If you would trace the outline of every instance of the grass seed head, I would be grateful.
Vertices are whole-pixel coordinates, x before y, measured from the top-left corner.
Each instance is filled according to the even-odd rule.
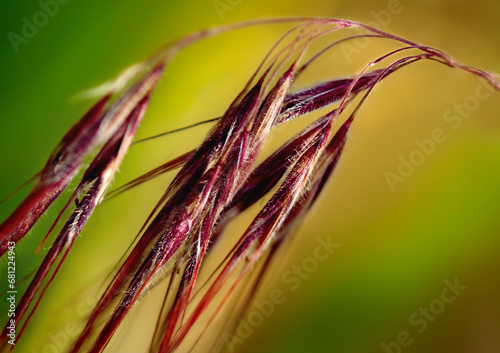
[[[6,253],[7,243],[20,241],[75,177],[89,155],[95,154],[49,232],[53,230],[68,209],[74,207],[64,223],[18,305],[17,318],[23,321],[20,336],[86,223],[103,199],[115,196],[167,172],[179,169],[139,231],[137,240],[118,265],[70,352],[100,353],[104,350],[134,305],[153,284],[165,277],[170,280],[151,344],[150,352],[173,352],[181,345],[202,317],[206,318],[204,332],[244,279],[252,278],[251,290],[240,299],[241,305],[229,318],[227,327],[236,330],[235,317],[244,313],[277,253],[288,241],[301,221],[308,213],[333,175],[347,140],[349,130],[362,105],[378,83],[401,68],[421,60],[430,60],[467,71],[484,79],[496,88],[500,87],[496,75],[457,63],[444,53],[353,21],[303,18],[299,19],[259,20],[202,31],[181,39],[162,49],[142,63],[134,65],[112,82],[93,90],[104,95],[63,138],[37,177],[37,183],[24,201],[0,227],[0,254]],[[133,141],[135,133],[145,114],[149,101],[166,65],[179,50],[201,39],[245,26],[294,21],[298,23],[275,44],[220,118],[208,120],[215,124],[197,148],[171,160],[107,194],[111,182]],[[371,33],[363,36],[398,42],[402,47],[370,61],[358,75],[315,83],[304,89],[293,88],[297,78],[320,57],[341,43],[361,36],[350,36],[327,45],[300,66],[312,42],[342,28],[361,28]],[[206,257],[219,242],[226,241],[224,231],[234,218],[267,197],[267,201],[228,252],[222,257],[206,283],[199,285],[197,281]],[[283,123],[319,110],[323,113],[259,163],[259,157],[273,129]],[[346,110],[348,117],[332,135],[334,124]],[[257,276],[251,277],[249,273],[258,262],[265,262]],[[213,313],[206,319],[209,306],[218,302]],[[6,327],[0,347],[5,345]]]

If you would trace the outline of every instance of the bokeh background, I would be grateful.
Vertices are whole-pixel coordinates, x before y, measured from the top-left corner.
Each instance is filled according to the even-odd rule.
[[[394,342],[404,330],[412,343],[401,348],[401,352],[498,352],[500,348],[499,210],[500,134],[500,92],[482,101],[457,130],[442,119],[446,112],[475,94],[479,81],[471,75],[433,63],[420,63],[387,79],[371,96],[354,124],[338,170],[311,214],[307,217],[261,293],[260,301],[279,288],[287,299],[240,344],[233,346],[240,352],[385,352],[380,344]],[[384,30],[445,51],[460,62],[500,73],[500,3],[483,0],[305,1],[220,0],[232,10],[218,13],[212,0],[67,1],[28,42],[19,45],[17,54],[7,37],[10,32],[21,34],[24,16],[30,20],[42,7],[37,1],[3,0],[0,6],[0,199],[40,169],[62,136],[93,102],[78,94],[107,81],[135,62],[141,61],[166,42],[199,29],[247,19],[290,16],[334,17],[378,23]],[[14,352],[62,352],[94,302],[96,289],[128,245],[170,178],[166,176],[102,205],[82,234]],[[236,31],[199,43],[184,51],[170,64],[137,136],[144,137],[221,114],[240,89],[285,26],[267,26]],[[199,128],[155,142],[132,148],[115,182],[115,186],[197,145],[207,129]],[[145,352],[160,295],[151,290],[110,348],[109,352]],[[407,179],[391,190],[383,174],[397,171],[401,157],[406,158],[418,148],[414,141],[429,138],[436,127],[444,130],[447,138]],[[313,254],[318,237],[335,241],[341,246],[293,292],[281,276]],[[29,274],[42,259],[33,252],[56,213],[54,208],[17,247],[18,280]],[[338,53],[321,62],[303,83],[356,73],[362,68],[367,50],[349,60]],[[448,279],[468,287],[419,333],[409,316],[439,299]],[[5,219],[27,192],[26,188],[0,206],[0,220]],[[2,291],[6,286],[6,258],[0,260]],[[6,322],[6,303],[2,298],[0,322]],[[388,352],[400,352],[393,344]],[[381,49],[375,41],[369,47]],[[27,285],[19,283],[20,292]]]

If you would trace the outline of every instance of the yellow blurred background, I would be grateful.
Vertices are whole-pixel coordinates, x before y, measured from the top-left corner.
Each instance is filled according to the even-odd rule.
[[[480,81],[472,75],[431,62],[421,62],[389,77],[372,93],[354,123],[338,169],[268,279],[257,301],[264,302],[278,289],[286,298],[233,349],[239,352],[405,352],[494,353],[500,351],[499,207],[500,135],[500,92],[494,92],[471,107]],[[291,16],[335,17],[377,24],[384,30],[422,44],[441,49],[461,63],[500,73],[500,3],[483,0],[306,1],[215,0],[75,1],[60,2],[58,10],[28,41],[13,46],[9,33],[21,33],[24,21],[43,9],[38,1],[1,3],[0,23],[3,39],[0,44],[1,107],[0,132],[1,156],[0,199],[40,169],[62,136],[93,102],[79,98],[79,93],[107,81],[135,62],[143,60],[166,42],[199,29],[248,19]],[[129,244],[171,177],[163,177],[102,205],[85,228],[14,352],[64,352],[63,344],[72,339],[95,300],[95,290]],[[239,91],[286,25],[247,28],[206,40],[184,50],[168,68],[136,137],[140,138],[220,115]],[[131,148],[116,180],[116,186],[199,144],[208,128],[199,128]],[[153,289],[137,308],[108,352],[146,352],[161,292]],[[327,55],[303,81],[303,85],[342,75],[352,75],[364,67],[367,51],[385,49],[375,40],[351,56]],[[57,212],[53,209],[17,247],[18,278],[28,275],[43,258],[33,253]],[[399,183],[387,183],[387,172],[397,173],[404,160],[410,160],[437,128],[442,134],[434,150]],[[293,285],[289,273],[297,266],[308,267],[320,241],[336,242],[336,250]],[[24,190],[0,206],[0,220],[4,220],[28,191]],[[469,107],[459,125],[448,112],[459,106]],[[454,301],[445,302],[452,292],[456,290]],[[4,279],[0,279],[0,291],[7,287]],[[3,277],[6,258],[0,260]],[[193,351],[204,352],[203,346]]]

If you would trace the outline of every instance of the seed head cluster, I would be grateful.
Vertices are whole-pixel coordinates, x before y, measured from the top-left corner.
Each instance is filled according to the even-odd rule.
[[[44,241],[59,223],[63,224],[18,305],[16,317],[20,324],[19,339],[43,296],[87,222],[100,203],[167,172],[177,172],[146,220],[133,245],[113,272],[76,342],[68,348],[70,352],[102,352],[136,303],[152,285],[161,280],[169,280],[168,289],[150,346],[150,352],[174,352],[186,339],[201,316],[209,325],[245,280],[254,281],[253,289],[240,300],[239,313],[243,313],[278,250],[284,247],[301,221],[313,208],[315,202],[333,175],[348,139],[349,131],[361,107],[376,85],[401,68],[421,60],[430,60],[464,70],[483,78],[495,88],[500,87],[494,75],[481,70],[458,64],[442,51],[417,44],[359,23],[344,20],[304,18],[300,19],[260,20],[201,31],[170,44],[142,63],[134,65],[114,81],[101,87],[102,97],[61,140],[44,167],[36,176],[36,183],[27,197],[0,226],[0,256],[7,251],[9,243],[20,241],[50,206],[77,177],[77,184]],[[296,23],[269,51],[246,84],[219,118],[208,121],[214,126],[195,149],[171,160],[110,193],[108,188],[126,153],[133,144],[135,133],[144,116],[165,68],[178,51],[196,41],[241,27],[277,22]],[[398,42],[400,47],[368,63],[357,75],[319,82],[305,88],[298,88],[293,84],[319,57],[332,54],[339,43],[355,39],[361,35],[345,36],[311,55],[311,44],[340,30],[347,31],[352,28],[361,28],[368,32],[363,36]],[[253,220],[219,261],[219,265],[205,283],[196,283],[205,259],[216,245],[225,239],[225,229],[237,217],[252,206],[261,207]],[[304,115],[314,116],[311,123],[259,162],[262,150],[275,128]],[[234,312],[228,319],[229,327],[236,329]],[[220,338],[213,340],[213,350],[217,349]],[[5,330],[0,345],[6,347]],[[89,156],[94,156],[90,164],[84,165]]]

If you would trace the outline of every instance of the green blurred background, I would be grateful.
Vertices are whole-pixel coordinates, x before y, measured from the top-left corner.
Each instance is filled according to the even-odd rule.
[[[500,352],[499,206],[500,136],[500,92],[482,101],[457,130],[442,119],[446,111],[475,94],[479,81],[466,73],[429,62],[420,63],[392,76],[377,88],[354,123],[340,166],[312,213],[307,218],[260,295],[264,301],[275,288],[281,290],[287,298],[243,343],[234,345],[240,352],[384,352],[381,343],[395,342],[402,331],[407,331],[412,343],[400,352]],[[31,19],[42,7],[35,1],[3,0],[0,6],[0,104],[1,198],[39,170],[62,136],[93,102],[77,95],[112,78],[133,63],[141,61],[167,41],[199,29],[247,19],[290,16],[321,16],[379,23],[384,30],[445,51],[460,62],[500,73],[500,3],[483,0],[473,1],[406,0],[396,1],[302,1],[220,0],[230,9],[220,16],[211,0],[69,1],[15,53],[7,34],[21,32],[24,17]],[[92,305],[94,293],[113,264],[126,248],[170,178],[167,176],[102,205],[82,234],[50,289],[15,352],[61,352]],[[286,26],[266,26],[235,31],[200,43],[183,51],[168,68],[138,134],[140,138],[221,114]],[[197,145],[207,129],[200,128],[156,142],[132,148],[114,184],[117,185]],[[152,290],[109,350],[120,352],[145,352],[161,293]],[[447,138],[412,174],[392,192],[383,173],[397,170],[401,156],[406,159],[417,148],[414,141],[429,138],[436,127],[444,130]],[[341,246],[293,292],[282,277],[294,265],[300,265],[314,253],[318,238],[330,238]],[[411,315],[439,299],[447,281],[456,279],[468,288],[421,332],[408,321]],[[53,209],[17,247],[18,279],[30,273],[42,258],[32,254],[56,213]],[[347,63],[344,56],[328,56],[303,83],[354,73],[363,67],[365,50]],[[28,191],[24,190],[0,206],[0,220],[4,220]],[[0,260],[2,278],[6,278],[6,258]],[[6,305],[2,301],[1,323],[6,322]],[[6,288],[6,279],[0,279],[0,291]],[[389,8],[401,10],[387,18]],[[400,351],[392,344],[392,353]]]

